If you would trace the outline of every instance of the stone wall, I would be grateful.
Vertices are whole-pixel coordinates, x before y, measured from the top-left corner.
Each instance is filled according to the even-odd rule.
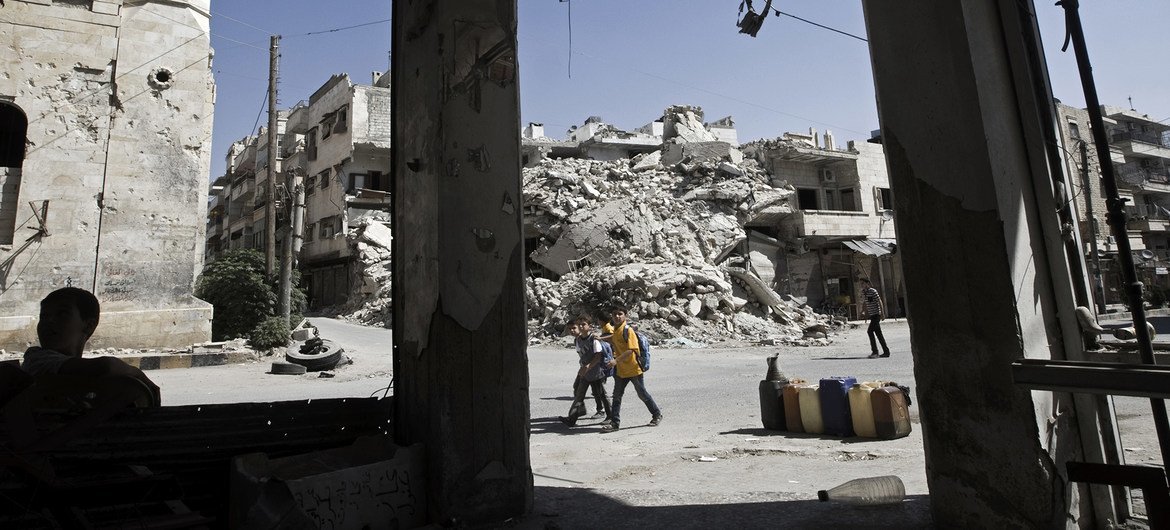
[[[103,321],[93,341],[120,347],[180,346],[210,339],[210,306],[192,297],[193,284],[202,264],[213,98],[208,31],[208,2],[148,2],[124,5],[120,2],[94,1],[88,9],[45,2],[12,1],[5,8],[5,22],[0,23],[0,46],[7,50],[0,69],[0,96],[22,110],[29,120],[17,209],[14,244],[0,247],[0,315],[0,348],[17,349],[25,347],[40,299],[50,291],[69,285],[93,290],[103,303]],[[37,231],[38,221],[27,213],[29,201],[48,201],[47,234],[32,238],[28,247],[20,246]],[[117,314],[144,310],[131,318],[120,319]]]

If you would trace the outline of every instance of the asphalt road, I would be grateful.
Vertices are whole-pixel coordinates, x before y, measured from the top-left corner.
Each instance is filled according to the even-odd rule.
[[[916,402],[910,409],[914,430],[907,438],[886,441],[766,431],[761,426],[757,384],[766,374],[766,356],[778,353],[780,366],[788,377],[814,381],[826,376],[849,375],[861,380],[892,380],[915,389],[907,323],[897,319],[883,324],[893,357],[871,360],[864,326],[834,336],[833,344],[820,347],[740,347],[693,349],[655,349],[646,385],[664,412],[665,420],[659,427],[645,426],[651,417],[630,387],[624,400],[622,430],[603,435],[596,420],[583,420],[576,428],[567,428],[556,419],[567,412],[577,359],[567,346],[553,345],[529,348],[531,432],[530,447],[536,490],[533,515],[515,526],[526,528],[662,527],[694,528],[731,525],[753,527],[861,524],[872,527],[925,527],[930,525],[923,446]],[[342,344],[355,363],[334,370],[334,377],[267,375],[269,362],[152,372],[168,405],[383,395],[391,381],[390,331],[313,317],[323,336]],[[908,500],[899,506],[880,508],[845,507],[816,501],[816,492],[854,478],[897,474],[905,483]],[[1147,400],[1117,400],[1119,424],[1130,463],[1160,463]]]

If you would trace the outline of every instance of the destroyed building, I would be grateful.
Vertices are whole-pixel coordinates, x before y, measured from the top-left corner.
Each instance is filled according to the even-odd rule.
[[[824,149],[795,135],[746,145],[741,153],[731,117],[705,124],[699,107],[673,106],[658,120],[629,134],[592,117],[569,131],[568,141],[547,140],[539,124],[529,124],[522,145],[529,157],[523,173],[524,233],[529,260],[529,313],[533,337],[555,335],[568,320],[580,313],[594,313],[612,303],[628,304],[636,318],[663,338],[685,342],[733,338],[791,340],[822,319],[807,302],[833,296],[854,297],[853,279],[880,267],[875,255],[888,255],[894,247],[892,226],[885,230],[880,204],[866,205],[853,198],[864,189],[887,189],[880,146],[851,146],[850,150]],[[820,197],[845,195],[849,202],[805,205],[796,199],[807,190],[809,174]],[[840,182],[825,183],[818,177],[831,167],[842,174]],[[600,159],[590,159],[599,145],[607,147]],[[813,234],[816,253],[802,245]],[[622,148],[625,156],[611,157]]]
[[[202,265],[214,89],[210,70],[209,1],[147,1],[98,0],[75,2],[11,0],[3,4],[0,43],[4,50],[0,82],[0,315],[0,349],[20,349],[35,341],[34,324],[41,298],[59,287],[74,286],[92,290],[102,302],[102,321],[89,345],[93,347],[183,347],[210,339],[211,306],[193,297],[193,285]]]
[[[298,191],[305,206],[302,235],[297,254],[303,282],[311,308],[346,304],[352,291],[377,291],[381,286],[375,282],[354,284],[362,281],[360,253],[347,237],[349,229],[388,218],[390,115],[388,74],[373,72],[370,85],[354,84],[346,74],[334,75],[307,99],[278,114],[279,159],[275,161],[281,191],[287,175],[292,174],[298,188],[278,194],[285,205],[295,201]],[[216,202],[209,211],[207,248],[210,260],[221,250],[240,248],[265,249],[265,192],[268,159],[267,136],[262,128],[261,134],[236,141],[227,155],[227,171],[211,185]],[[382,241],[388,259],[388,228],[378,226],[387,234]],[[283,206],[279,214],[281,223],[285,214]],[[282,235],[278,230],[278,249]]]

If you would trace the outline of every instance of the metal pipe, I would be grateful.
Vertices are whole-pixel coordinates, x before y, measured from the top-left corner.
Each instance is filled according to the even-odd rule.
[[[1101,109],[1086,45],[1084,31],[1079,14],[1079,0],[1063,0],[1057,3],[1064,8],[1066,16],[1066,45],[1071,40],[1077,62],[1090,120],[1092,136],[1101,169],[1102,181],[1106,194],[1107,219],[1118,245],[1118,256],[1138,342],[1142,364],[1155,365],[1155,360],[1142,299],[1143,286],[1137,277],[1136,269],[1127,233],[1127,218],[1124,208],[1125,200],[1120,198]],[[1170,464],[1170,425],[1164,400],[1151,398],[1151,406],[1164,465]]]

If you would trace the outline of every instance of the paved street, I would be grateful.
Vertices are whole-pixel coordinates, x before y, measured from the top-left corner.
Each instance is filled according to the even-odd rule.
[[[561,529],[645,524],[693,527],[713,517],[751,527],[769,526],[781,519],[798,526],[828,522],[872,524],[874,516],[904,527],[926,526],[929,520],[924,458],[917,404],[910,406],[915,431],[907,438],[887,441],[763,431],[759,420],[758,383],[766,373],[766,356],[779,352],[781,369],[791,378],[814,380],[833,375],[852,375],[860,380],[891,379],[915,389],[906,321],[898,320],[883,324],[894,357],[868,360],[869,347],[863,326],[835,336],[833,345],[821,347],[751,347],[704,349],[655,349],[646,385],[665,413],[665,422],[659,427],[644,426],[651,417],[630,387],[623,402],[623,429],[602,435],[595,419],[569,430],[556,419],[567,412],[576,356],[572,350],[554,345],[530,348],[531,455],[536,491],[535,515],[522,526],[535,528],[554,521]],[[336,378],[267,375],[268,363],[150,372],[162,388],[165,403],[172,405],[375,395],[382,393],[390,381],[390,331],[314,317],[324,337],[338,341],[356,361],[335,371]],[[863,510],[816,502],[816,492],[853,478],[889,474],[902,477],[910,500],[899,507]],[[1118,400],[1118,415],[1129,459],[1141,463],[1159,462],[1147,400]],[[578,520],[581,513],[590,513],[590,519]],[[705,506],[701,517],[692,509]]]

